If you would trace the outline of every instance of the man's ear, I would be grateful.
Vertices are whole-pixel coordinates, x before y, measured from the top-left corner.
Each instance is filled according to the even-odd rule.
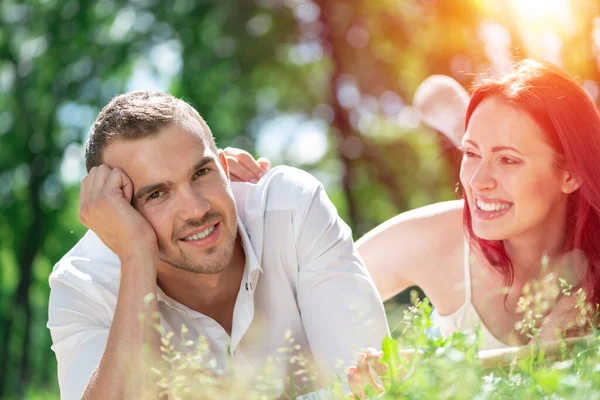
[[[563,178],[561,190],[565,193],[568,194],[572,193],[579,189],[581,185],[581,180],[575,176],[575,174],[567,170],[563,170]]]
[[[217,152],[219,159],[220,162],[226,175],[228,180],[230,181],[230,174],[228,162],[225,154],[222,149],[218,149]]]

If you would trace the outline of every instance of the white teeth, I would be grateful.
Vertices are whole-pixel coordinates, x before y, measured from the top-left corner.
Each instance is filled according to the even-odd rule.
[[[208,236],[214,230],[214,226],[211,226],[211,227],[202,232],[199,233],[185,238],[182,240],[186,241],[197,240],[202,239]]]
[[[476,203],[478,208],[484,211],[498,211],[506,209],[510,207],[512,205],[505,203],[487,203],[477,199]]]

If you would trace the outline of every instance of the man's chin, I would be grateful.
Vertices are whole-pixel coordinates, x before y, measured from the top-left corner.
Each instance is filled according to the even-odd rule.
[[[182,252],[183,257],[176,258],[172,257],[159,256],[160,260],[171,268],[196,274],[218,274],[225,270],[228,264],[227,260],[231,259],[225,250],[214,247],[207,250],[203,256],[201,261],[197,259],[200,258],[196,255],[185,254]]]
[[[203,265],[199,266],[194,266],[193,270],[188,271],[196,274],[213,275],[219,274],[222,272],[226,269],[226,265],[216,265],[212,266]]]
[[[204,264],[200,265],[188,263],[174,262],[165,262],[170,268],[195,274],[200,274],[211,275],[218,274],[225,270],[226,266],[220,265],[208,265]]]

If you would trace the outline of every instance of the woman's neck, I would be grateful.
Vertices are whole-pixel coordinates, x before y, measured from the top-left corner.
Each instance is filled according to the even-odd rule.
[[[504,246],[506,253],[514,267],[514,274],[515,280],[521,281],[525,281],[538,278],[541,273],[546,273],[557,268],[551,268],[547,271],[542,271],[542,261],[544,257],[548,257],[549,267],[553,266],[555,262],[563,259],[567,237],[566,214],[566,204],[563,210],[555,210],[544,224],[540,224],[536,229],[527,232],[515,237],[504,240]]]

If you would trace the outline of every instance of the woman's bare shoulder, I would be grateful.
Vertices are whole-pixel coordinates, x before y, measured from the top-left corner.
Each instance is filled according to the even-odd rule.
[[[375,228],[357,242],[359,252],[374,279],[382,298],[386,299],[412,285],[426,286],[431,277],[436,274],[440,263],[447,264],[462,246],[464,238],[462,227],[462,201],[448,201],[423,207],[399,214]]]
[[[447,201],[435,203],[411,210],[398,215],[397,217],[403,217],[413,219],[432,219],[440,221],[448,219],[453,220],[457,218],[461,221],[462,217],[462,213],[464,204],[463,200],[454,200],[450,201]]]
[[[359,242],[367,240],[372,236],[384,234],[395,236],[399,235],[404,236],[408,234],[416,240],[428,239],[428,240],[444,238],[450,235],[462,234],[462,222],[463,200],[441,202],[404,212],[388,220],[372,230],[359,240]]]

